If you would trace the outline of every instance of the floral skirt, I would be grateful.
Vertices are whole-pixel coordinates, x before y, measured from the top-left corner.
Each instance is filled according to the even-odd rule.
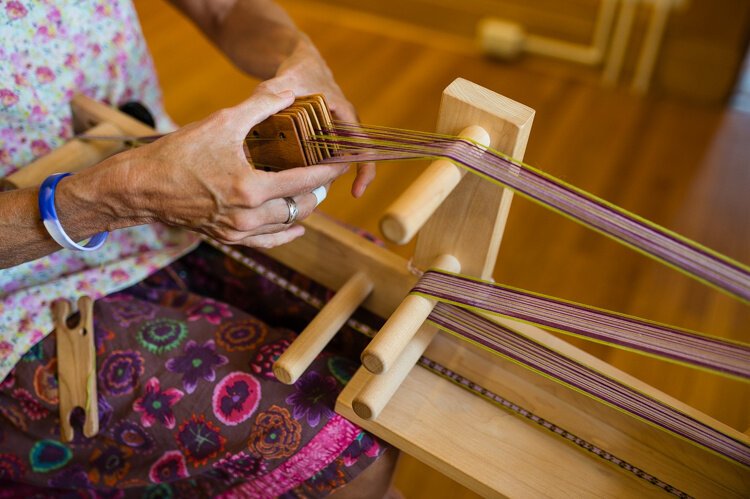
[[[205,244],[196,250],[138,284],[96,302],[94,311],[98,385],[99,433],[91,439],[81,435],[82,413],[73,412],[74,440],[66,444],[60,441],[55,335],[50,335],[29,352],[0,386],[0,497],[296,497],[320,497],[349,482],[386,451],[383,443],[333,412],[336,397],[358,366],[356,360],[366,338],[346,327],[296,384],[288,387],[274,379],[271,364],[315,315],[317,310],[273,282],[286,281],[294,288],[324,301],[329,291],[253,251],[244,254],[269,270],[262,276]],[[357,319],[376,328],[380,320],[360,310]]]

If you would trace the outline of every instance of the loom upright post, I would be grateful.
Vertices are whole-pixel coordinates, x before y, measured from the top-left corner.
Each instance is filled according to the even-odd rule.
[[[484,181],[473,174],[463,178],[425,224],[419,233],[413,263],[419,270],[425,270],[447,255],[456,259],[461,272],[486,279],[491,278],[512,198],[512,191]],[[432,326],[421,324],[429,313],[424,303],[412,303],[412,297],[408,297],[363,353],[363,367],[358,374],[364,381],[362,390],[353,396],[352,403],[358,415],[367,419],[376,417],[417,360],[428,346],[434,334]],[[455,134],[470,127],[482,127],[489,136],[489,146],[518,158],[523,157],[535,111],[529,108],[463,79],[457,79],[444,91],[437,126],[437,133]],[[420,320],[397,320],[402,317],[416,317]],[[390,366],[399,366],[393,374],[389,372]],[[404,354],[408,357],[410,365],[405,365]],[[366,369],[377,374],[374,378]]]
[[[467,175],[434,214],[419,233],[413,263],[417,268],[426,269],[435,258],[442,254],[451,254],[461,262],[462,273],[491,280],[513,195],[512,191],[492,184],[474,175]],[[489,133],[491,147],[518,159],[523,159],[535,112],[530,108],[466,80],[457,78],[443,93],[437,127],[437,133],[453,134],[472,125],[480,126]]]
[[[474,175],[459,177],[456,187],[451,186],[445,197],[433,196],[429,219],[422,225],[423,220],[407,218],[409,211],[426,214],[414,208],[398,210],[399,206],[409,206],[410,201],[402,197],[390,208],[384,219],[383,227],[401,226],[400,232],[409,235],[415,226],[422,226],[418,236],[413,265],[421,270],[426,270],[444,255],[450,255],[457,259],[462,273],[487,279],[491,278],[513,195],[512,191],[492,184]],[[443,93],[437,127],[437,133],[451,135],[464,134],[493,148],[519,159],[523,158],[534,114],[533,110],[466,80],[456,79]],[[372,373],[381,374],[393,365],[430,311],[424,306],[412,305],[405,301],[363,353],[362,361]],[[415,188],[442,192],[441,186],[430,182],[435,162],[428,171],[405,191],[405,195],[415,195],[422,203],[424,198]],[[419,318],[421,322],[400,320],[409,316]]]

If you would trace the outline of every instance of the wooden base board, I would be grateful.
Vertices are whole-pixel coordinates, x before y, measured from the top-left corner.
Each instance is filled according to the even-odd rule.
[[[423,368],[415,367],[375,422],[363,420],[353,412],[352,403],[360,389],[373,375],[361,367],[337,400],[336,411],[485,497],[506,496],[615,497],[662,494],[662,490],[527,420],[512,414]],[[548,380],[441,333],[425,355],[484,387],[669,484],[697,497],[743,497],[750,488],[750,473],[745,469]],[[621,379],[639,384],[623,372]],[[603,363],[591,358],[593,368]],[[566,343],[555,338],[551,346]],[[680,403],[665,396],[667,402]],[[514,321],[502,321],[508,326]]]

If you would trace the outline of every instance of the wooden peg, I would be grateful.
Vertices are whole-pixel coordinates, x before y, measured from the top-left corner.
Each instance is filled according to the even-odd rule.
[[[352,401],[352,407],[355,413],[360,417],[367,420],[375,420],[427,348],[437,333],[437,328],[427,324],[422,324],[413,338],[408,343],[401,354],[384,374],[372,375]]]
[[[388,371],[394,364],[429,315],[437,302],[421,296],[413,295],[408,295],[401,303],[381,329],[365,349],[361,355],[362,362],[369,371],[375,374],[380,374]],[[450,255],[442,255],[436,259],[430,267],[442,269],[451,272],[460,272],[460,261]]]
[[[286,384],[294,384],[302,374],[325,347],[358,307],[362,304],[372,291],[373,285],[371,279],[364,273],[360,272],[352,276],[327,304],[320,311],[283,354],[278,358],[273,367],[274,374],[280,381]]]
[[[380,222],[380,230],[388,240],[397,244],[405,244],[409,242],[459,183],[465,173],[463,169],[446,159],[437,159],[399,197],[394,203],[389,206]],[[469,126],[459,133],[460,137],[471,139],[484,146],[488,146],[490,142],[490,136],[484,128],[477,126]]]
[[[33,167],[22,168],[7,177],[6,181],[19,189],[29,187],[38,186],[41,180],[54,173],[69,172],[74,172],[82,170],[99,162],[104,158],[116,153],[124,148],[123,143],[118,141],[88,141],[75,139],[68,142],[50,154],[44,156],[33,163]],[[117,136],[126,134],[122,129],[110,123],[102,123],[88,130],[89,134],[99,136]]]
[[[60,300],[54,303],[52,310],[56,336],[61,434],[62,441],[68,442],[73,439],[73,429],[70,423],[70,415],[74,408],[81,407],[85,413],[85,420],[82,433],[89,438],[97,434],[99,425],[95,361],[96,357],[93,323],[93,300],[86,295],[78,299],[79,320],[77,325],[72,328],[67,327],[67,318],[71,310],[71,304],[66,300]]]
[[[70,104],[73,121],[73,129],[76,134],[94,132],[90,130],[100,124],[107,123],[114,125],[120,130],[119,134],[138,136],[145,136],[154,134],[155,130],[149,126],[128,115],[121,112],[116,108],[81,94],[77,94],[73,98]]]

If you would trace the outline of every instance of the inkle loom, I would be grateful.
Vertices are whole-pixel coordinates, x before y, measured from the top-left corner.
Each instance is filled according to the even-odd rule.
[[[750,346],[489,282],[513,190],[742,301],[750,302],[750,271],[747,267],[513,159],[522,157],[534,111],[465,80],[457,80],[444,91],[437,134],[342,123],[324,123],[316,98],[291,109],[283,137],[274,129],[248,135],[247,145],[256,167],[289,167],[258,156],[256,148],[294,146],[293,154],[303,163],[434,158],[435,162],[418,182],[427,194],[404,193],[411,199],[432,198],[429,208],[411,219],[398,212],[411,201],[400,198],[401,207],[389,214],[402,225],[396,232],[408,239],[418,233],[417,250],[411,263],[315,214],[306,221],[307,234],[302,240],[268,252],[271,256],[339,292],[326,304],[316,297],[303,297],[321,309],[321,313],[278,360],[275,370],[280,380],[291,382],[304,370],[306,359],[318,353],[344,322],[375,338],[363,353],[363,365],[338,399],[337,411],[480,493],[491,496],[543,491],[600,493],[606,490],[650,494],[663,490],[682,496],[707,495],[742,496],[749,488],[750,447],[747,437],[546,333],[546,328],[747,381],[750,376]],[[107,135],[144,136],[154,133],[99,105],[78,99],[76,105],[101,123],[114,125]],[[348,317],[360,305],[389,319],[377,335]],[[211,242],[261,274],[264,267],[230,248]],[[499,406],[520,417],[492,417]],[[566,479],[592,469],[585,481]],[[442,398],[451,407],[440,407],[433,399]],[[429,370],[411,370],[415,362]],[[540,434],[539,426],[557,436]],[[435,335],[438,328],[451,334]]]

